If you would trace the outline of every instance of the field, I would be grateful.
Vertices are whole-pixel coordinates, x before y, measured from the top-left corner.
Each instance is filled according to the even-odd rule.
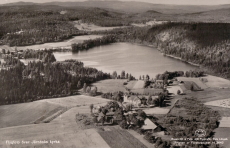
[[[129,89],[133,89],[133,88],[138,81],[129,81],[127,85],[124,86]]]
[[[219,112],[219,114],[223,117],[230,117],[230,108],[221,107],[213,106],[206,106],[214,110]]]
[[[205,78],[208,80],[205,84],[209,87],[211,87],[216,88],[214,87],[223,88],[230,88],[230,81],[226,79],[223,78],[210,75],[205,76],[207,77],[202,77]]]
[[[219,100],[207,102],[206,101],[205,105],[215,106],[222,107],[230,108],[230,99],[225,99],[223,100]]]
[[[23,147],[32,147],[49,148],[66,147],[77,148],[81,147],[96,148],[102,147],[105,148],[109,148],[108,144],[102,139],[95,129],[93,129],[81,130],[79,126],[75,123],[68,123],[66,122],[62,124],[50,123],[52,124],[27,125],[29,126],[14,127],[10,128],[0,129],[1,134],[0,141],[0,146],[1,148],[12,147],[22,148]],[[14,141],[18,141],[22,143],[22,141],[28,141],[28,144],[24,144],[10,145],[6,144],[6,141]],[[47,141],[47,143],[43,144],[37,143],[33,143],[33,140],[40,141],[40,140]],[[49,140],[56,141],[60,142],[52,144]]]
[[[169,109],[167,108],[154,107],[154,108],[142,110],[147,114],[167,114],[169,111]]]
[[[89,104],[102,105],[99,103],[105,104],[108,100],[103,99],[96,97],[83,96],[79,95],[80,96],[74,96],[62,98],[51,99],[47,99],[28,103],[12,105],[2,106],[0,107],[1,111],[1,119],[9,119],[7,125],[10,123],[14,123],[14,127],[10,127],[0,128],[0,134],[1,132],[0,141],[0,148],[11,147],[44,147],[48,148],[65,147],[101,147],[105,148],[109,147],[108,145],[94,129],[85,129],[82,125],[77,123],[75,118],[76,114],[90,114]],[[43,120],[50,120],[50,123],[23,125],[24,124],[29,124],[29,122],[34,120],[41,116],[37,110],[36,106],[40,105],[42,106],[41,110],[51,110],[52,115]],[[14,140],[22,142],[23,141],[29,141],[29,144],[10,145],[6,145],[6,140],[10,141]],[[32,140],[45,140],[49,142],[45,144],[32,144]],[[68,110],[59,115],[60,111],[59,108],[66,109],[67,106]],[[61,143],[54,144],[50,143],[50,140],[56,140]],[[17,113],[17,110],[22,110],[24,114],[20,113]],[[55,116],[59,116],[51,120],[49,119]],[[5,122],[5,120],[1,120],[1,122]],[[0,123],[1,127],[4,123]],[[22,123],[18,121],[24,121]]]
[[[226,89],[212,88],[208,88],[202,91],[196,92],[192,92],[187,95],[190,96],[198,98],[201,101],[205,103],[206,102],[213,101],[217,100],[228,99],[230,95],[230,89]]]
[[[8,105],[0,106],[0,128],[15,126],[21,125],[30,124],[36,120],[40,117],[45,116],[50,112],[55,109],[61,107],[58,105],[46,102],[42,102],[38,101],[36,102],[26,103],[20,104]]]
[[[23,46],[17,47],[18,50],[31,49],[43,49],[48,48],[46,49],[59,48],[63,47],[67,48],[71,48],[71,44],[76,43],[81,43],[85,40],[93,39],[103,37],[100,35],[86,35],[82,36],[76,36],[71,39],[64,41],[60,42],[56,42],[40,44],[28,46]],[[10,47],[7,45],[0,45],[0,49],[1,48],[12,51],[13,49],[14,51],[15,47]]]
[[[124,79],[110,79],[108,80],[99,81],[97,82],[92,84],[92,85],[97,87],[98,92],[106,93],[111,92],[117,92],[119,91],[126,92],[125,86],[122,84],[128,80]]]
[[[151,148],[155,148],[155,146],[147,141],[148,140],[144,139],[144,135],[140,135],[140,134],[133,130],[127,130],[127,132],[128,132],[137,139],[145,145],[146,147]]]
[[[230,127],[230,117],[222,117],[221,121],[220,119],[220,123],[219,127]]]
[[[86,23],[82,23],[81,19],[80,21],[74,21],[75,25],[74,25],[77,29],[85,31],[98,31],[111,30],[117,28],[122,28],[120,27],[104,27],[98,26],[94,24],[90,23],[92,24]],[[122,27],[124,27],[123,25]]]
[[[139,89],[144,88],[144,84],[145,82],[141,80],[137,81],[135,85],[134,84],[133,89]]]
[[[108,101],[108,100],[100,98],[96,98],[92,97],[79,95],[80,96],[73,96],[61,98],[48,99],[27,103],[0,106],[0,128],[15,126],[30,124],[35,122],[37,123],[49,121],[50,121],[52,117],[54,120],[55,114],[57,116],[69,109],[69,108],[78,106],[78,107],[82,106],[86,106],[90,108],[86,105],[104,103]]]
[[[118,129],[110,127],[109,130],[103,131],[99,131],[99,133],[101,136],[108,144],[111,148],[146,148],[146,146],[137,139],[130,134],[130,133],[125,130]]]

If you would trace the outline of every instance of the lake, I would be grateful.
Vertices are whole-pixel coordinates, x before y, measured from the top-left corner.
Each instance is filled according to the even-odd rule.
[[[89,67],[93,67],[104,72],[111,73],[116,70],[119,75],[123,69],[126,73],[130,73],[138,79],[140,75],[144,75],[148,74],[152,79],[157,74],[162,73],[166,71],[174,71],[179,70],[184,71],[196,69],[197,67],[191,65],[181,61],[169,57],[163,56],[163,54],[159,52],[156,48],[152,47],[144,46],[128,43],[115,43],[111,44],[92,48],[86,51],[81,51],[77,53],[67,52],[55,52],[54,54],[58,62],[59,61],[63,61],[66,59],[76,59],[83,62],[85,66]]]

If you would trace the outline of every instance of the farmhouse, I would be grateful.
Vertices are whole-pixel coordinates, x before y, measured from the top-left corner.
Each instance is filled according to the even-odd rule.
[[[147,105],[147,99],[145,97],[141,98],[137,97],[139,96],[130,95],[132,96],[128,95],[124,95],[124,101],[122,102],[131,104],[135,107],[139,107],[139,105]]]
[[[141,128],[144,130],[154,131],[157,127],[158,126],[149,119],[147,117],[144,122],[144,124]]]
[[[141,103],[141,100],[136,96],[124,95],[124,101],[123,102],[132,104],[133,106],[138,107],[138,104]]]

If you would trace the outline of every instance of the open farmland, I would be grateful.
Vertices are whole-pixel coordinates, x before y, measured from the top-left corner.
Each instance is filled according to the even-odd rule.
[[[59,108],[61,106],[52,103],[36,101],[37,102],[26,103],[20,104],[8,105],[0,106],[0,128],[15,126],[21,125],[30,124],[39,118],[45,116],[50,112],[55,109]]]
[[[217,100],[228,99],[230,95],[230,89],[226,89],[212,88],[208,88],[202,91],[196,92],[192,92],[187,95],[190,96],[197,98],[201,101],[205,103],[206,102],[213,101]]]
[[[153,108],[142,110],[147,114],[166,114],[170,111],[168,110],[170,109],[166,108],[155,107]]]
[[[88,96],[79,95],[77,96],[73,96],[60,98],[46,99],[32,102],[28,103],[9,105],[0,106],[0,128],[29,124],[34,123],[49,122],[62,113],[69,109],[69,108],[79,106],[77,107],[83,106],[87,106],[87,110],[89,107],[86,105],[94,104],[98,104],[107,102],[108,100],[96,97],[97,98]]]
[[[39,103],[53,105],[55,106],[60,105],[59,108],[67,107],[71,108],[60,115],[50,122],[45,124],[35,124],[25,125],[10,127],[1,128],[0,131],[1,134],[0,139],[0,147],[6,148],[7,147],[15,147],[19,148],[24,147],[43,147],[47,148],[66,147],[82,147],[97,148],[101,147],[105,148],[109,148],[108,144],[106,143],[96,131],[95,129],[85,129],[84,126],[79,123],[76,123],[76,114],[86,114],[90,115],[89,104],[99,105],[100,103],[105,104],[107,100],[95,97],[83,96],[76,96],[60,98],[42,100],[30,103],[30,106],[33,107],[33,104]],[[29,144],[20,144],[16,146],[14,145],[6,145],[6,140],[10,141],[14,140],[22,142],[23,141],[29,141]],[[37,143],[35,144],[32,143],[33,140],[41,141],[40,140],[48,141],[48,143],[42,144]],[[60,142],[58,143],[52,144],[49,140],[56,140]],[[28,113],[27,114],[21,115],[20,118],[24,119]],[[33,115],[33,110],[25,110],[29,112]],[[57,110],[53,115],[54,116],[60,112]],[[15,116],[15,120],[19,120],[19,118]],[[49,120],[52,116],[45,119]],[[85,103],[86,100],[89,103]]]
[[[144,86],[145,82],[141,80],[137,81],[138,82],[134,85],[133,89],[139,89],[144,88]]]
[[[113,128],[111,126],[110,130],[100,131],[99,132],[99,133],[101,136],[108,144],[111,148],[145,148],[147,147],[143,144],[137,139],[128,132],[125,130],[124,130]]]
[[[133,88],[138,81],[129,81],[127,85],[124,86],[127,87],[129,89],[133,89]]]
[[[216,111],[218,111],[219,114],[223,117],[230,117],[230,108],[221,107],[215,106],[208,106],[208,108],[210,108]]]
[[[76,96],[72,96],[60,98],[56,98],[41,100],[41,102],[47,102],[59,105],[65,107],[70,107],[83,106],[93,104],[98,104],[108,102],[108,100],[98,97],[94,97],[82,95],[78,95]]]
[[[209,87],[213,87],[224,88],[230,88],[230,81],[226,79],[223,78],[210,75],[205,76],[207,77],[202,77],[208,80],[207,81],[205,84]]]
[[[94,148],[98,148],[102,147],[105,148],[109,148],[108,144],[106,143],[96,131],[95,129],[91,129],[83,130],[75,123],[64,122],[61,124],[53,123],[45,124],[31,125],[16,127],[0,129],[1,136],[0,139],[0,147],[7,148],[7,147],[11,148],[18,147],[16,148],[31,147],[52,148],[56,148],[73,147],[77,148],[81,147]],[[22,143],[22,141],[26,141],[30,142],[27,144],[7,145],[6,143],[7,140],[10,141],[14,140],[19,142]],[[46,141],[48,142],[43,144],[39,143],[33,143],[33,140],[41,141],[40,140]],[[51,140],[60,142],[52,144],[50,141]]]
[[[95,83],[92,84],[92,85],[97,87],[98,92],[106,93],[111,92],[116,92],[120,91],[124,92],[128,91],[126,90],[124,85],[122,84],[128,80],[124,79],[109,79],[107,80],[99,81]]]
[[[127,130],[127,132],[128,132],[137,139],[145,145],[146,147],[151,148],[155,148],[155,146],[151,143],[149,143],[145,138],[144,140],[144,135],[140,135],[140,134],[133,130]]]
[[[222,117],[221,121],[220,119],[220,123],[219,127],[230,127],[230,117]]]
[[[111,30],[116,28],[120,28],[125,26],[117,27],[104,27],[98,26],[94,24],[90,23],[82,23],[82,21],[80,20],[78,21],[74,21],[75,25],[74,25],[78,30],[87,31],[98,31]]]
[[[206,101],[205,105],[215,106],[222,107],[230,108],[230,99],[225,99],[223,100],[219,100],[207,102]]]

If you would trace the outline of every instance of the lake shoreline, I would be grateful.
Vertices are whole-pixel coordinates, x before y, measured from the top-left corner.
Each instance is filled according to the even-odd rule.
[[[168,54],[163,53],[157,46],[153,44],[154,45],[152,45],[148,43],[149,44],[142,43],[144,44],[140,43],[134,43],[134,44],[142,46],[153,47],[154,47],[161,53],[162,53],[163,56],[166,56],[171,58],[176,59],[189,64],[193,66],[200,67],[201,67],[201,65],[191,62],[184,60],[182,58]]]

